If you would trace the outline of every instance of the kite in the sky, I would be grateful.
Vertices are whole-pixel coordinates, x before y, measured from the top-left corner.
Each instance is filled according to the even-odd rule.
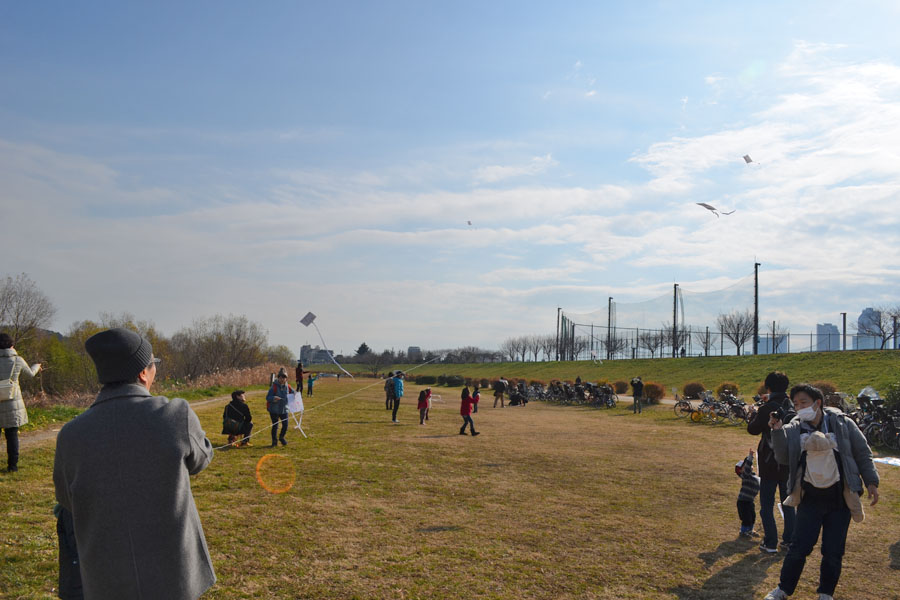
[[[750,156],[748,155],[744,155],[743,158],[745,162],[746,163],[748,164],[754,162]]]
[[[705,208],[715,214],[718,219],[719,216],[719,211],[713,206],[706,203],[700,202],[695,203]],[[722,215],[729,215],[735,212],[736,209],[726,212],[721,212]]]
[[[470,226],[472,225],[472,223],[470,220],[466,222],[468,223],[467,224]]]

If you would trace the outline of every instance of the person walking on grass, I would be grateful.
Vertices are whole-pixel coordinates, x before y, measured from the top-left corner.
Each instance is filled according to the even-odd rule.
[[[426,404],[425,421],[428,421],[429,419],[430,410],[432,406],[432,392],[430,387],[425,389],[426,395]]]
[[[738,515],[741,521],[740,536],[750,538],[758,534],[754,531],[755,517],[755,500],[760,488],[760,479],[753,471],[754,452],[751,448],[747,457],[736,464],[736,470],[741,478],[742,483],[737,502]]]
[[[385,406],[386,410],[391,410],[393,405],[394,385],[393,379],[394,373],[392,370],[384,381],[385,401]]]
[[[398,423],[397,414],[401,398],[403,397],[404,391],[403,373],[401,371],[397,371],[392,379],[394,387],[392,401],[393,401],[392,412],[392,423]]]
[[[771,554],[777,552],[779,544],[777,526],[774,514],[776,490],[778,492],[782,506],[784,525],[780,546],[785,552],[788,548],[793,534],[795,519],[795,508],[782,505],[788,496],[787,485],[789,470],[786,465],[780,465],[776,459],[772,445],[771,430],[769,426],[770,415],[780,411],[782,423],[790,422],[794,414],[793,406],[786,393],[789,386],[788,376],[782,372],[772,371],[765,377],[764,385],[769,394],[767,400],[758,410],[751,406],[751,417],[747,427],[748,434],[761,436],[758,445],[757,455],[760,480],[759,511],[764,533],[760,546],[762,552]]]
[[[764,600],[784,600],[793,594],[808,557],[821,535],[821,560],[817,592],[819,600],[831,600],[840,577],[850,520],[863,521],[864,515],[860,499],[865,487],[873,507],[878,501],[879,476],[872,460],[872,452],[855,422],[847,415],[836,409],[824,407],[824,396],[819,389],[806,383],[791,388],[790,397],[796,410],[796,418],[785,425],[777,414],[772,414],[769,421],[774,452],[778,462],[789,467],[788,487],[790,495],[785,503],[798,508],[792,541],[783,562],[778,586],[766,596]]]
[[[307,397],[312,397],[313,393],[314,383],[318,378],[318,374],[312,375],[314,374],[310,373],[307,378]],[[302,393],[302,387],[301,390]]]
[[[478,404],[480,400],[480,390],[478,385],[475,385],[472,395],[473,407],[473,413],[478,413]]]
[[[461,395],[461,402],[460,413],[463,419],[463,425],[459,432],[460,435],[466,435],[465,429],[468,424],[469,425],[472,436],[476,436],[481,433],[474,430],[474,423],[472,417],[471,417],[473,401],[468,387],[467,386],[463,388]]]
[[[633,391],[633,414],[642,414],[642,401],[644,384],[643,383],[640,376],[634,378],[630,381]]]
[[[213,449],[202,428],[199,419],[184,399],[153,396],[149,392],[157,374],[159,360],[154,358],[151,344],[139,334],[121,327],[100,332],[85,341],[85,349],[94,362],[101,389],[94,403],[83,413],[65,424],[57,436],[53,473],[56,500],[71,516],[84,597],[94,600],[143,599],[195,600],[217,581],[191,488],[190,477],[205,469],[213,457]]]
[[[301,360],[298,360],[295,369],[295,373],[296,389],[302,390],[303,386],[303,376],[304,372],[302,362]]]
[[[276,380],[269,389],[266,397],[267,403],[267,408],[270,415],[271,425],[271,447],[276,447],[279,440],[283,446],[287,446],[286,433],[288,425],[288,414],[287,409],[288,395],[295,392],[288,383],[286,373],[279,373]],[[281,429],[280,435],[278,435],[278,429],[280,423]]]
[[[508,388],[508,381],[501,376],[494,384],[493,388],[494,392],[494,408],[496,408],[498,399],[502,408],[504,408],[504,394]]]
[[[38,373],[41,367],[39,363],[29,366],[24,359],[19,356],[13,346],[13,339],[7,333],[0,333],[0,377],[4,377],[0,382],[0,428],[5,434],[7,445],[7,472],[18,472],[19,445],[18,428],[28,423],[27,413],[19,383],[19,378],[23,373],[33,378]]]

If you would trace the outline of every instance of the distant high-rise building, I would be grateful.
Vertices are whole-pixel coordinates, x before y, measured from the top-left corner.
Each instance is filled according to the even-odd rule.
[[[867,306],[862,312],[857,320],[857,334],[854,338],[854,349],[877,349],[881,347],[881,338],[879,334],[881,329],[881,312]]]
[[[816,348],[817,351],[833,351],[841,349],[841,339],[839,330],[836,325],[830,323],[816,324],[816,333],[817,337]]]
[[[318,345],[313,348],[309,345],[302,345],[300,353],[300,359],[305,365],[331,362],[331,357],[328,350],[320,349]]]
[[[420,347],[416,346],[409,346],[407,352],[407,359],[412,362],[418,361],[422,359],[422,351]]]

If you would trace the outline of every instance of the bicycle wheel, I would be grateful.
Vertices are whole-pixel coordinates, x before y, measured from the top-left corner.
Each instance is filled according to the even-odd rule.
[[[742,423],[744,419],[744,412],[742,408],[738,406],[730,406],[727,412],[727,416],[729,420],[732,425],[736,425]]]
[[[881,426],[877,423],[871,423],[865,428],[863,432],[868,444],[871,446],[881,446]]]
[[[690,419],[692,422],[699,423],[703,418],[703,414],[698,410],[694,410],[690,415]]]
[[[900,432],[889,425],[890,424],[885,424],[881,429],[880,433],[882,444],[887,448],[895,450],[900,449]]]
[[[684,400],[680,400],[674,405],[674,410],[676,417],[682,418],[687,417],[693,414],[693,410],[691,405],[689,401]]]

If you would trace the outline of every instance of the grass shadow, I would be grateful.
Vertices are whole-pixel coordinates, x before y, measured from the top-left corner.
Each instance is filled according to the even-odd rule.
[[[755,589],[768,578],[768,571],[773,565],[780,568],[781,561],[779,556],[754,552],[745,556],[736,562],[721,569],[708,578],[699,589],[680,586],[670,590],[680,600],[719,600],[723,598],[730,600],[757,600],[760,594]],[[713,555],[721,549],[724,553],[720,556],[727,556],[731,553],[730,546],[734,542],[725,542],[717,550],[707,554]],[[708,560],[701,554],[701,559]]]
[[[890,547],[889,551],[889,555],[891,560],[890,564],[890,568],[894,570],[900,570],[900,540]]]
[[[719,560],[735,554],[741,553],[754,546],[753,539],[740,537],[736,539],[723,542],[714,550],[698,554],[698,558],[702,560],[706,568],[710,568]]]
[[[433,435],[417,436],[418,438],[423,439],[430,439],[449,438],[456,437],[455,435],[451,435],[447,434],[448,435]]]
[[[462,531],[462,526],[432,526],[420,528],[419,527],[416,531],[420,533],[444,532],[457,531]]]

